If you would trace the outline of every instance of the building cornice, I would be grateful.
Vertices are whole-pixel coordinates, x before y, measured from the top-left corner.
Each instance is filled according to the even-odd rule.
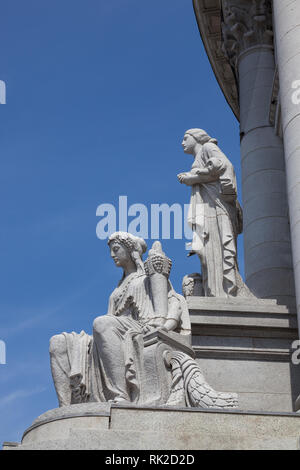
[[[238,74],[238,65],[240,57],[251,52],[256,48],[273,48],[272,15],[271,0],[193,0],[194,10],[201,37],[213,70],[220,87],[235,116],[239,119],[240,111],[239,107]],[[271,123],[275,120],[276,108],[276,96],[273,96],[270,114]]]
[[[222,19],[222,15],[221,0],[193,0],[193,6],[200,34],[207,54],[213,70],[220,87],[228,103],[236,117],[239,121],[239,106],[238,89],[234,71],[227,57],[222,49],[222,29],[221,25]]]

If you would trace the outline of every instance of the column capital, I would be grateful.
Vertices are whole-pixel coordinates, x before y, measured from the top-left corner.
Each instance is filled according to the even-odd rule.
[[[222,49],[237,74],[238,60],[239,56],[247,50],[256,46],[273,46],[272,15],[272,9],[271,0],[222,0]]]

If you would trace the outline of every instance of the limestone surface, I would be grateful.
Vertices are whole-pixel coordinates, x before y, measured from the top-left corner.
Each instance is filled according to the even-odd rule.
[[[237,259],[237,235],[242,232],[242,211],[237,198],[237,186],[235,172],[232,164],[217,145],[217,140],[210,137],[203,129],[190,129],[185,132],[182,144],[184,152],[193,156],[194,160],[191,170],[177,175],[179,182],[191,187],[191,197],[188,215],[188,222],[193,232],[193,237],[190,247],[190,255],[197,254],[200,260],[202,273],[201,281],[197,279],[199,287],[201,282],[201,289],[205,297],[253,296],[243,282],[238,270]]]
[[[60,406],[69,409],[69,405],[89,403],[132,403],[142,405],[163,405],[169,402],[178,403],[182,406],[198,406],[218,408],[237,406],[237,396],[233,394],[224,394],[217,392],[207,384],[194,360],[194,352],[191,347],[191,330],[189,314],[186,300],[174,290],[169,280],[172,262],[164,253],[159,242],[154,243],[144,264],[141,255],[147,250],[145,241],[128,233],[117,232],[110,237],[108,242],[112,258],[117,266],[122,268],[123,276],[117,287],[111,294],[107,314],[96,318],[93,325],[93,336],[83,332],[62,333],[51,338],[50,347],[51,369]],[[178,400],[174,399],[178,377],[182,386]]]

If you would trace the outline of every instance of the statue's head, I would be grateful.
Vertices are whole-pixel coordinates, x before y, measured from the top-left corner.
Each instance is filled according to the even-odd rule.
[[[211,142],[217,144],[217,140],[213,138],[210,137],[204,130],[196,128],[192,129],[190,129],[185,132],[182,144],[184,152],[188,154],[195,154],[197,150],[197,147],[201,146],[208,142]]]
[[[115,262],[116,266],[124,268],[130,262],[134,263],[138,271],[144,272],[144,266],[142,260],[142,255],[146,252],[147,248],[146,242],[142,238],[138,237],[126,232],[119,231],[114,233],[110,236],[108,240],[108,244],[110,248],[111,256]]]

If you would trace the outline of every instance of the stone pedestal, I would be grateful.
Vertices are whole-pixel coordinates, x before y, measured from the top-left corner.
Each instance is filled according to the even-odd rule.
[[[161,407],[140,407],[103,404],[96,404],[74,405],[52,410],[40,416],[25,432],[21,444],[11,443],[5,443],[3,449],[8,450],[20,450],[39,449],[86,450],[91,449],[102,450],[202,450],[289,449],[293,450],[299,449],[300,423],[300,415],[293,413],[256,413],[236,411],[226,411]]]
[[[294,402],[300,391],[300,373],[299,366],[292,365],[291,356],[291,344],[298,336],[296,313],[290,313],[286,307],[276,304],[276,301],[244,299],[221,299],[198,297],[187,297],[192,327],[192,343],[199,366],[208,381],[217,389],[221,391],[227,391],[234,390],[239,395],[239,407],[244,410],[279,412],[294,412]]]
[[[145,336],[145,367],[152,379],[146,384],[157,393],[154,406],[149,404],[141,406],[104,403],[91,403],[72,405],[51,410],[37,418],[25,432],[21,443],[5,443],[3,449],[8,450],[47,449],[159,450],[174,449],[178,450],[213,449],[298,449],[300,434],[300,413],[293,413],[293,404],[300,391],[300,375],[297,367],[291,364],[291,344],[297,337],[297,315],[272,300],[261,300],[241,298],[222,299],[199,297],[187,297],[192,327],[192,343],[197,362],[208,381],[214,388],[224,392],[234,391],[238,393],[239,407],[238,411],[196,408],[180,408],[158,404],[163,399],[164,387],[159,388],[153,378],[164,374],[163,361],[163,351],[181,348],[184,352],[193,354],[187,338],[179,344],[177,333],[156,332]]]
[[[194,358],[194,353],[190,343],[191,339],[190,335],[181,335],[177,333],[159,330],[144,336],[144,348],[143,389],[144,403],[148,405],[160,405],[167,402],[170,392],[172,379],[171,378],[171,369],[166,367],[165,359],[165,354],[169,351],[180,351]]]

